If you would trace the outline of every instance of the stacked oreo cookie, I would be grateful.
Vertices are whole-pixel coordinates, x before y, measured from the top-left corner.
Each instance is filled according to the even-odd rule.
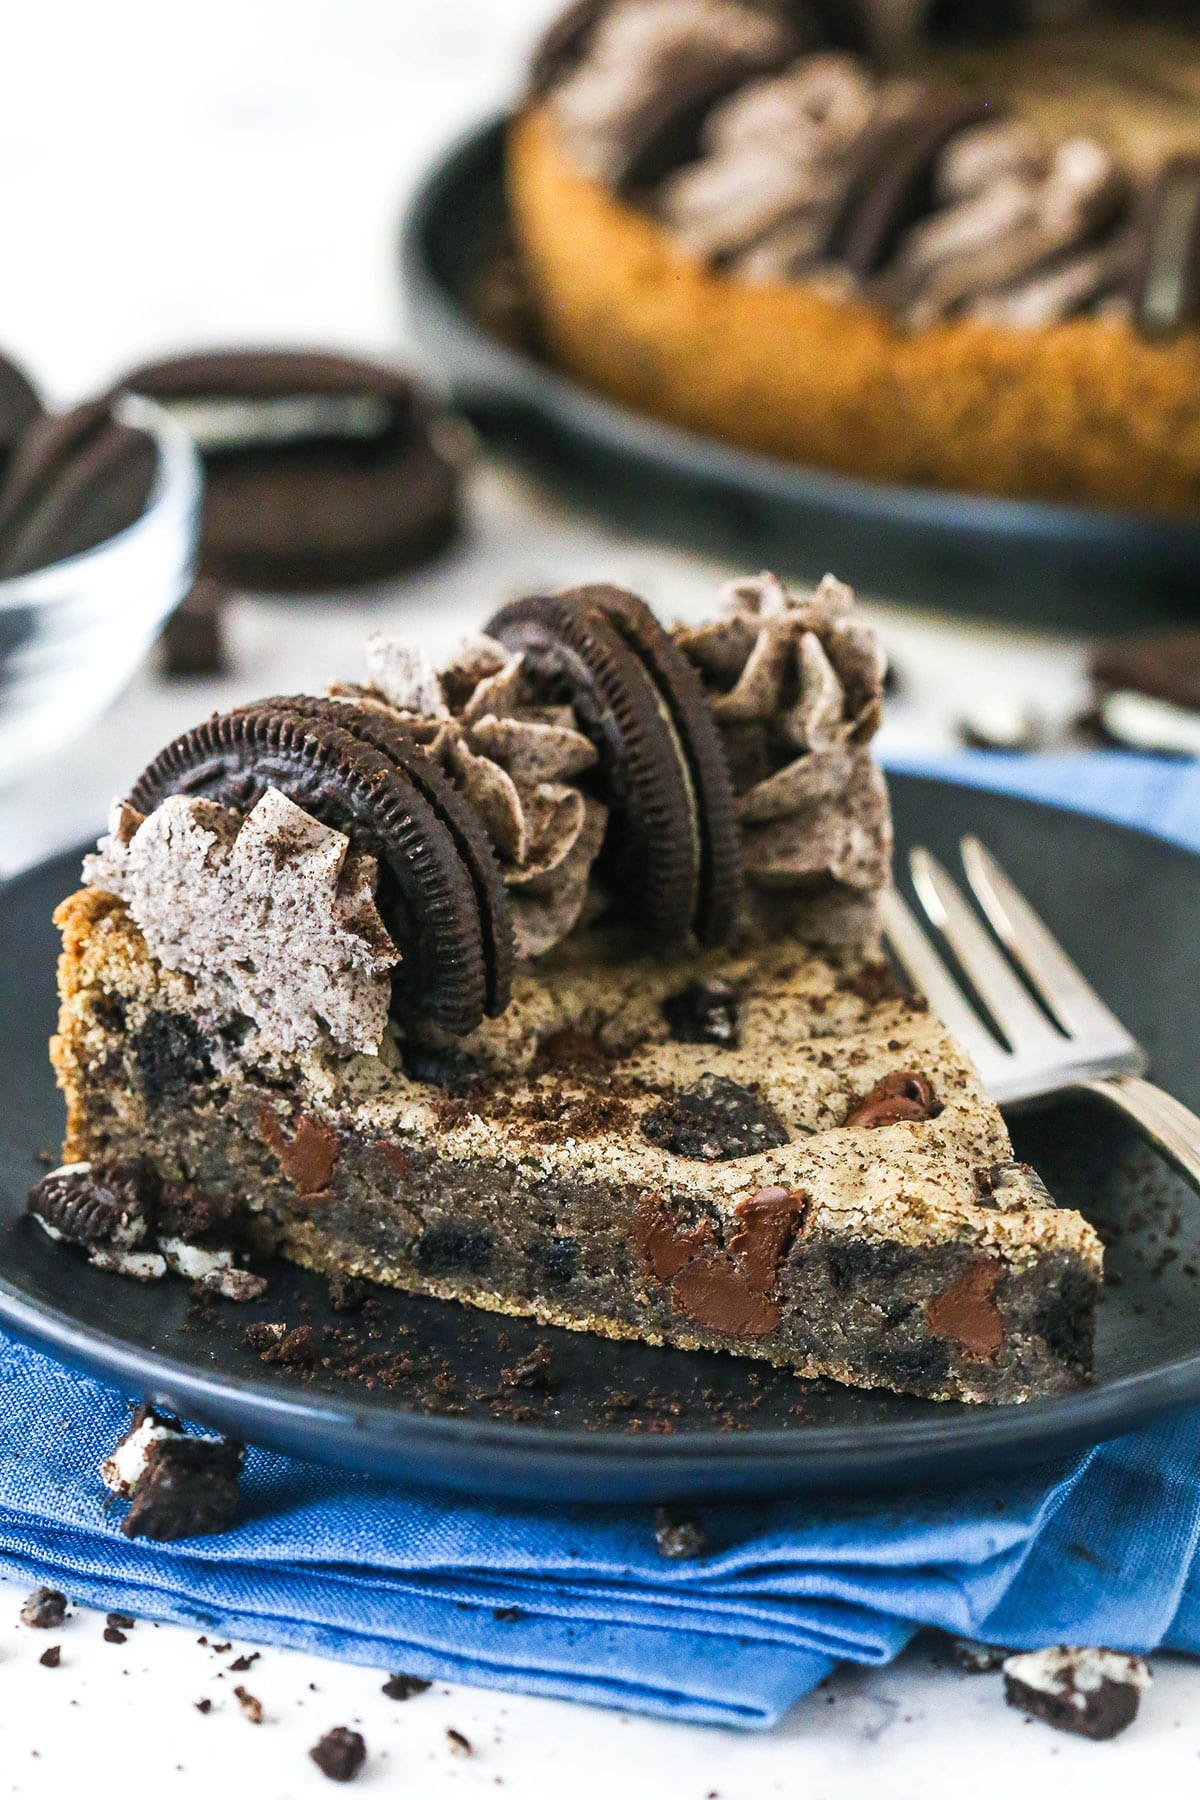
[[[363,704],[291,695],[208,720],[169,744],[131,790],[132,807],[148,815],[173,793],[208,799],[246,814],[271,786],[379,860],[379,913],[402,957],[395,981],[395,1009],[461,1035],[507,1007],[515,952],[508,896],[489,839],[475,812],[398,716]],[[566,701],[598,752],[593,777],[610,822],[597,870],[604,886],[647,934],[660,941],[717,944],[731,935],[741,900],[741,858],[733,791],[719,733],[698,678],[643,601],[619,589],[599,586],[514,602],[495,615],[488,633],[520,656],[534,691],[547,706]]]

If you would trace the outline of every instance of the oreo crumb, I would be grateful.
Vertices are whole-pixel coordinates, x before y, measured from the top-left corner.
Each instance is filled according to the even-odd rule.
[[[1141,1695],[1151,1683],[1151,1672],[1143,1660],[1134,1656],[1101,1648],[1060,1646],[1007,1657],[1003,1665],[1006,1702],[1057,1729],[1098,1741],[1110,1739],[1125,1730],[1136,1719]]]
[[[269,1348],[261,1352],[263,1362],[280,1363],[291,1368],[312,1369],[321,1358],[321,1341],[311,1325],[301,1325],[289,1330]]]
[[[61,1646],[53,1645],[45,1650],[38,1659],[41,1666],[52,1669],[60,1667],[61,1657]]]
[[[102,1634],[105,1642],[112,1644],[123,1644],[127,1642],[127,1634],[120,1629],[112,1626],[106,1626]]]
[[[239,1685],[234,1689],[234,1693],[244,1717],[250,1722],[257,1725],[263,1722],[263,1707],[261,1701],[243,1686]]]
[[[397,1701],[405,1701],[418,1694],[428,1691],[431,1686],[431,1682],[422,1678],[401,1673],[389,1675],[381,1690],[385,1696]]]
[[[309,1756],[326,1777],[337,1782],[349,1782],[357,1777],[366,1760],[366,1747],[363,1737],[358,1732],[339,1726],[326,1733],[309,1752]]]
[[[993,1673],[1002,1667],[1006,1659],[1011,1653],[1008,1649],[965,1638],[952,1637],[949,1641],[950,1652],[955,1665],[964,1672],[970,1674]]]
[[[287,1335],[288,1328],[284,1322],[262,1322],[256,1321],[246,1327],[243,1336],[243,1343],[250,1349],[262,1355],[270,1351],[277,1349]]]
[[[220,1533],[230,1528],[237,1516],[239,1479],[244,1460],[243,1446],[224,1439],[187,1437],[162,1439],[152,1445],[146,1459],[146,1467],[120,1530],[128,1537],[147,1537],[157,1541]]]
[[[470,1756],[474,1754],[473,1747],[469,1739],[455,1728],[447,1728],[446,1734],[452,1753],[464,1756]]]
[[[501,1385],[507,1388],[526,1388],[551,1393],[561,1384],[549,1345],[543,1341],[538,1343],[532,1351],[513,1367],[501,1370]]]
[[[493,1609],[493,1619],[498,1622],[505,1623],[517,1622],[525,1616],[521,1608],[514,1606],[501,1606]]]
[[[261,1657],[261,1653],[256,1652],[240,1655],[229,1665],[229,1671],[238,1673],[247,1672]]]
[[[66,1597],[61,1591],[40,1585],[30,1593],[21,1607],[20,1618],[25,1625],[41,1629],[55,1629],[63,1624],[68,1603]]]
[[[661,1106],[641,1119],[642,1134],[675,1155],[694,1160],[731,1160],[788,1144],[789,1132],[778,1114],[750,1088],[710,1072],[689,1088],[667,1093]]]
[[[708,1538],[704,1527],[694,1515],[681,1512],[669,1507],[659,1507],[655,1514],[655,1541],[659,1555],[672,1560],[693,1560],[704,1556],[708,1550]]]
[[[366,1300],[368,1291],[367,1284],[363,1279],[336,1270],[329,1278],[329,1293],[331,1305],[335,1311],[345,1314],[352,1314],[360,1311]]]
[[[737,995],[729,985],[718,982],[708,985],[694,981],[678,993],[663,999],[662,1009],[672,1040],[683,1043],[707,1043],[730,1049],[738,1048],[740,1041]]]
[[[137,1625],[134,1617],[123,1612],[109,1612],[106,1616],[106,1625],[112,1628],[127,1631],[131,1630]]]
[[[195,1703],[195,1709],[203,1715],[207,1715],[211,1713],[213,1706],[211,1698],[205,1697]]]

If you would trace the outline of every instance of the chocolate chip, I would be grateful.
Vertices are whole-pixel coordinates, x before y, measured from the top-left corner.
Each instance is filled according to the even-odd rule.
[[[225,620],[230,592],[224,583],[200,576],[167,620],[161,639],[162,673],[171,678],[213,677],[227,672],[228,660],[225,636]]]
[[[493,859],[485,882],[490,852],[479,826],[453,788],[419,747],[397,734],[384,749],[385,727],[350,708],[301,696],[270,700],[231,714],[216,715],[174,741],[146,769],[132,790],[131,803],[146,815],[177,791],[207,798],[246,812],[271,785],[380,860],[378,904],[385,926],[403,954],[395,984],[398,1005],[459,1036],[476,1028],[486,1011],[503,1010],[512,951],[512,929],[506,893]],[[480,908],[486,886],[486,917]]]
[[[942,1110],[926,1077],[910,1071],[901,1071],[885,1077],[864,1097],[853,1103],[844,1123],[847,1127],[876,1128],[906,1121],[917,1122],[933,1118]]]
[[[1135,1656],[1103,1649],[1063,1646],[1010,1656],[1003,1664],[1006,1702],[1059,1730],[1096,1740],[1110,1739],[1126,1729],[1137,1715],[1141,1695],[1150,1684],[1150,1672],[1145,1662]]]
[[[661,1007],[673,1041],[685,1043],[707,1043],[730,1049],[737,1049],[740,1043],[737,995],[726,983],[706,984],[698,981],[691,983],[681,991],[664,999]]]
[[[349,1782],[357,1777],[366,1760],[366,1748],[364,1738],[357,1732],[341,1726],[334,1728],[319,1740],[309,1751],[309,1756],[327,1778],[339,1782]]]
[[[61,1657],[61,1646],[53,1645],[45,1650],[38,1659],[41,1666],[52,1669],[60,1667]]]
[[[701,1522],[693,1515],[665,1506],[657,1509],[654,1522],[656,1548],[663,1557],[673,1560],[692,1560],[706,1556],[709,1547],[707,1534]]]
[[[39,1586],[32,1591],[23,1603],[20,1612],[21,1623],[40,1629],[54,1629],[62,1625],[66,1615],[67,1598],[61,1591],[45,1586]]]
[[[389,1698],[399,1701],[405,1701],[418,1694],[428,1691],[431,1685],[430,1681],[414,1676],[401,1673],[389,1675],[388,1679],[382,1686],[382,1692]]]
[[[640,1125],[645,1136],[673,1154],[692,1159],[710,1161],[732,1159],[780,1147],[789,1141],[788,1130],[775,1110],[753,1090],[724,1077],[706,1073],[694,1086],[669,1093],[660,1107],[644,1116]]]
[[[131,1251],[146,1242],[153,1220],[147,1181],[136,1165],[125,1163],[104,1164],[83,1162],[53,1170],[30,1190],[26,1207],[52,1235],[81,1246]]]
[[[151,1445],[146,1458],[146,1466],[120,1530],[129,1537],[145,1537],[160,1541],[225,1532],[235,1521],[238,1508],[238,1483],[244,1459],[243,1447],[228,1440],[188,1437],[160,1440]]]

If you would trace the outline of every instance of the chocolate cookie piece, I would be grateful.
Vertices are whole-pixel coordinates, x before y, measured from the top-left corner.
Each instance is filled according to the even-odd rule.
[[[92,549],[137,522],[151,497],[158,464],[158,450],[152,438],[113,419],[108,399],[89,402],[68,413],[36,419],[23,434],[0,493],[0,577],[13,578]]]
[[[694,981],[679,992],[664,999],[661,1007],[672,1040],[682,1043],[710,1043],[726,1049],[737,1049],[740,1040],[737,996],[733,988],[721,982],[708,985]]]
[[[152,1213],[141,1172],[129,1164],[114,1164],[107,1168],[88,1162],[70,1163],[48,1173],[28,1193],[27,1210],[51,1237],[90,1249],[97,1246],[117,1250],[135,1250],[147,1240],[152,1222]]]
[[[286,702],[288,709],[306,717],[325,720],[351,732],[363,742],[384,753],[416,787],[450,833],[472,881],[482,926],[487,969],[485,1012],[498,1017],[508,1005],[515,954],[515,942],[506,888],[489,839],[473,810],[439,766],[401,724],[376,708],[368,709],[346,702],[295,696]]]
[[[700,897],[701,827],[688,758],[667,703],[646,664],[600,607],[586,600],[587,589],[551,596],[538,596],[509,603],[492,618],[485,630],[512,652],[523,654],[538,700],[570,702],[580,728],[597,747],[596,780],[610,812],[608,829],[596,870],[605,884],[654,936],[667,940],[682,940],[695,925]]]
[[[729,936],[743,900],[741,842],[733,788],[723,742],[698,674],[667,634],[644,601],[623,589],[595,584],[575,591],[580,600],[601,610],[647,667],[665,704],[685,756],[700,832],[699,895],[693,930],[703,945],[719,944]]]
[[[788,1144],[790,1135],[780,1116],[755,1091],[722,1076],[707,1074],[692,1087],[667,1094],[661,1106],[642,1119],[643,1135],[678,1156],[703,1161],[731,1160]]]
[[[495,942],[485,943],[473,878],[445,822],[393,757],[327,718],[304,715],[285,698],[210,719],[169,744],[141,775],[130,796],[135,809],[148,814],[173,792],[204,797],[246,813],[271,785],[324,823],[340,831],[379,860],[378,911],[403,957],[394,983],[397,1010],[417,1014],[455,1034],[466,1034],[479,1024],[490,995],[501,993]]]
[[[21,369],[4,355],[0,353],[0,484],[4,480],[6,469],[22,435],[33,422],[42,415],[42,405],[36,390]]]
[[[1105,692],[1135,692],[1191,712],[1200,712],[1200,628],[1182,628],[1101,640],[1092,650],[1089,673],[1095,686]]]
[[[226,350],[188,355],[135,369],[118,385],[160,403],[193,435],[205,465],[205,488],[200,551],[200,571],[246,587],[318,589],[385,578],[408,570],[443,548],[458,530],[460,472],[436,441],[437,409],[406,372],[384,364],[318,352]]]
[[[239,1481],[245,1453],[241,1445],[229,1440],[194,1437],[170,1437],[157,1440],[147,1453],[145,1471],[136,1487],[130,1508],[120,1526],[124,1535],[162,1541],[224,1532],[234,1524],[237,1515]]]
[[[1138,327],[1149,336],[1167,336],[1200,322],[1200,154],[1183,154],[1169,159],[1148,189],[1135,219],[1128,296]]]
[[[346,1783],[356,1778],[366,1761],[366,1746],[361,1734],[346,1727],[338,1726],[329,1731],[309,1751],[310,1758],[327,1778],[340,1783]]]
[[[832,224],[826,252],[864,281],[877,272],[887,261],[904,230],[929,207],[935,165],[944,148],[961,131],[995,116],[985,97],[929,88],[923,91],[901,116],[888,118],[868,130],[859,149],[856,170],[843,203]]]
[[[211,578],[200,577],[166,622],[160,641],[163,673],[170,678],[210,677],[225,673],[228,667],[224,622],[230,591],[224,584]]]
[[[45,1586],[38,1586],[27,1596],[20,1610],[20,1621],[27,1626],[40,1629],[56,1629],[62,1625],[66,1616],[68,1602],[66,1596],[61,1591]]]
[[[1136,1656],[1099,1648],[1061,1646],[1007,1657],[1003,1665],[1006,1702],[1056,1728],[1095,1740],[1108,1740],[1126,1729],[1137,1715],[1141,1695],[1151,1683],[1151,1673],[1145,1662]]]

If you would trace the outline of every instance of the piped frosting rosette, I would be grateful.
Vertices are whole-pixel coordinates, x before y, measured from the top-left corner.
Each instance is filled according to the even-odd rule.
[[[336,685],[330,696],[377,706],[399,717],[413,737],[454,781],[486,830],[496,854],[509,897],[518,958],[530,959],[546,953],[576,926],[588,903],[590,874],[604,836],[608,810],[575,780],[596,763],[596,748],[578,728],[572,706],[537,704],[521,658],[487,636],[468,638],[439,672],[421,646],[403,638],[382,633],[371,636],[367,646],[368,683],[364,686]]]
[[[747,881],[760,910],[771,912],[782,906],[801,937],[828,942],[857,941],[870,933],[879,895],[890,877],[892,839],[888,790],[868,748],[881,720],[884,664],[875,633],[855,610],[852,590],[828,575],[811,595],[795,596],[772,574],[731,583],[724,596],[723,616],[713,623],[676,629],[675,642],[702,675],[724,741],[737,800]]]

